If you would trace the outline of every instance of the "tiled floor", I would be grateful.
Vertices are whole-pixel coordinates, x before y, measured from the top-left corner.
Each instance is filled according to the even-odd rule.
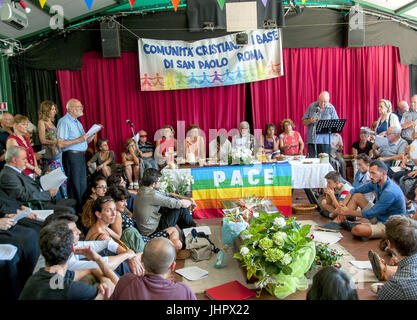
[[[379,240],[370,240],[366,241],[354,238],[349,231],[340,230],[344,237],[338,242],[344,247],[358,260],[368,260],[368,251],[371,249],[377,252],[385,259],[389,260],[389,256],[379,250],[378,243],[379,245]],[[375,295],[370,290],[370,283],[361,283],[362,288],[357,289],[360,300],[375,300]],[[297,215],[297,220],[312,220],[321,225],[327,223],[329,220],[323,217],[316,211],[314,213],[306,215]],[[303,190],[295,190],[293,197],[293,203],[308,202]],[[305,300],[307,291],[297,291],[285,300]],[[208,225],[219,224],[222,219],[205,219],[197,223]],[[263,292],[260,298],[265,300],[276,299],[268,294],[267,292]],[[184,260],[178,260],[176,268],[178,269],[184,267]],[[209,300],[205,295],[200,293],[196,296],[200,300]],[[175,281],[181,281],[181,277],[175,273]]]

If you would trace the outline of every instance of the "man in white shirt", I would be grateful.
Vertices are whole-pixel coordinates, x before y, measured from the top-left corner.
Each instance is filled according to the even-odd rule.
[[[231,144],[229,140],[223,135],[219,135],[216,139],[212,140],[209,144],[209,157],[211,158],[215,158],[220,162],[228,162],[229,155],[231,154],[232,150]]]

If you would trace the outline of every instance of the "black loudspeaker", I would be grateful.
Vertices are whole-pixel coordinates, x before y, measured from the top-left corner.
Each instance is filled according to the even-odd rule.
[[[226,3],[238,2],[257,1],[257,23],[259,29],[266,28],[285,27],[285,15],[284,0],[268,0],[266,7],[263,4],[262,0],[226,0],[222,11],[217,0],[187,0],[187,5],[186,9],[189,31],[192,32],[197,32],[211,30],[226,30]]]
[[[355,10],[353,6],[352,8],[347,16],[347,24],[345,42],[346,47],[365,47],[365,15],[362,10]]]
[[[104,22],[100,24],[101,37],[102,49],[102,54],[104,58],[117,58],[121,57],[120,35],[119,34],[119,25],[114,22]]]

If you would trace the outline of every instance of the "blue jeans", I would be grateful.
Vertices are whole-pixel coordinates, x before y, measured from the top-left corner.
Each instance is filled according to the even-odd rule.
[[[154,158],[153,157],[150,157],[146,158],[142,158],[144,167],[145,169],[150,168],[152,168],[158,170],[158,167]]]

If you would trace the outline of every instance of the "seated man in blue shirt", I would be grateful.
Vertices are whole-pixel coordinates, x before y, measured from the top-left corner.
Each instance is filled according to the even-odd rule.
[[[387,175],[387,167],[381,160],[373,160],[370,164],[370,171],[371,182],[353,189],[349,192],[353,195],[347,206],[343,205],[335,211],[334,215],[338,215],[334,222],[342,222],[346,216],[355,216],[367,219],[371,222],[371,225],[367,224],[360,224],[354,225],[351,229],[352,234],[358,237],[375,238],[381,238],[385,236],[385,223],[391,215],[406,215],[406,208],[404,195],[401,190]],[[375,191],[376,197],[376,203],[374,204],[365,198],[364,194]],[[361,210],[357,210],[359,206]]]

